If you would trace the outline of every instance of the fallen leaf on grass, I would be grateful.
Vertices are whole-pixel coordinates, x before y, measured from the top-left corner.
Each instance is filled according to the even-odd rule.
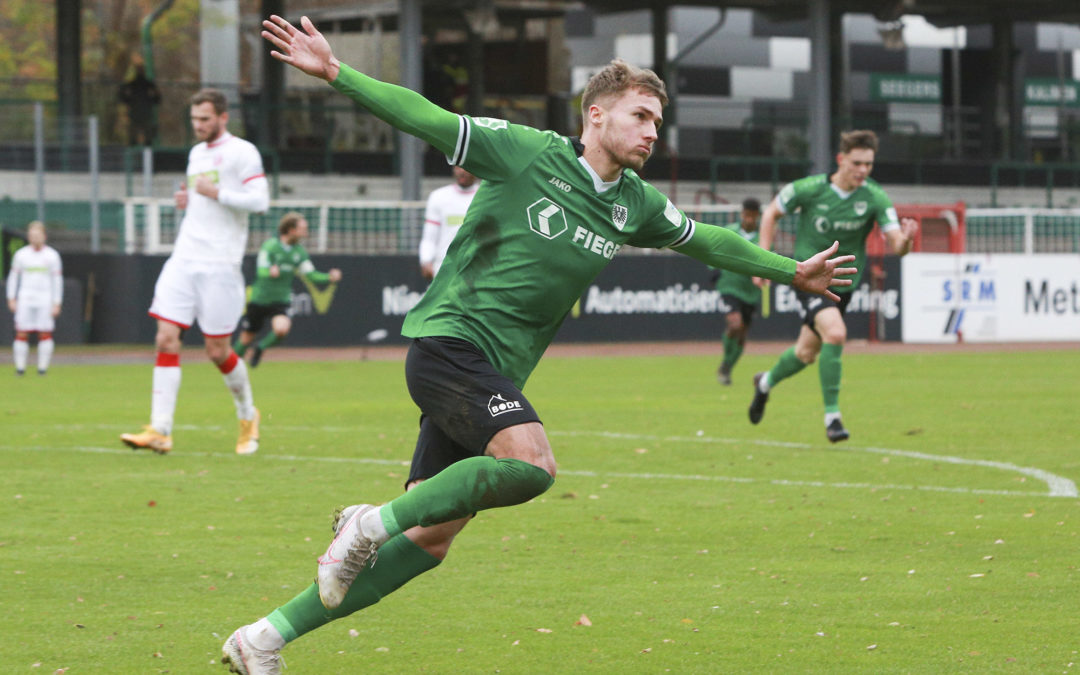
[[[593,625],[588,617],[583,613],[577,621],[576,621],[574,625],[579,625],[588,627]]]

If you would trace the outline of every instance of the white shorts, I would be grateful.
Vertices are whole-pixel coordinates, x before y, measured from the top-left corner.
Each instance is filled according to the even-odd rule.
[[[244,280],[238,265],[180,260],[169,257],[156,281],[154,297],[149,312],[150,316],[188,329],[197,321],[204,337],[223,337],[232,335],[243,313],[245,302]]]
[[[53,332],[55,327],[55,321],[52,315],[52,304],[37,304],[25,301],[17,301],[14,317],[14,323],[16,332]]]

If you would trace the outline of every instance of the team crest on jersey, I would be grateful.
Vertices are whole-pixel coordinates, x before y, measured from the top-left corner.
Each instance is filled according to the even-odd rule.
[[[864,201],[854,202],[854,211],[857,216],[861,216],[865,215],[868,206],[867,202]]]
[[[619,204],[614,204],[612,208],[612,221],[616,228],[622,231],[628,219],[628,208]]]

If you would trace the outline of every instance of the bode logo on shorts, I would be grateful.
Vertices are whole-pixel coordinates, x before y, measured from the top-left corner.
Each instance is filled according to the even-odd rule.
[[[499,394],[495,394],[490,397],[488,404],[488,410],[492,417],[494,417],[509,412],[524,410],[520,401],[508,401]]]

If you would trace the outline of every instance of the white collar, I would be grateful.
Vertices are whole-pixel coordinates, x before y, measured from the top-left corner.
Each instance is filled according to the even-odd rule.
[[[620,172],[617,178],[612,181],[604,181],[583,156],[579,156],[577,159],[585,168],[591,177],[593,182],[594,188],[597,193],[601,194],[616,186],[622,178],[622,172]]]

